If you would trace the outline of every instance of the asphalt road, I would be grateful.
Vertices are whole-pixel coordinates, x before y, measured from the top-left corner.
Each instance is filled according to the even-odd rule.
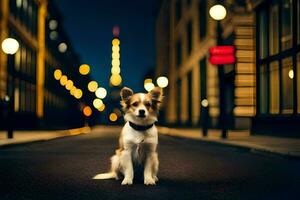
[[[141,180],[135,178],[133,186],[120,186],[121,181],[111,180],[92,180],[93,176],[101,172],[106,172],[109,167],[109,157],[113,154],[117,144],[118,129],[96,129],[92,133],[83,135],[53,140],[46,142],[36,143],[0,149],[0,200],[13,199],[56,199],[149,199],[153,200],[160,199],[299,199],[300,193],[300,161],[288,159],[276,156],[259,154],[231,147],[175,138],[160,135],[159,153],[160,167],[158,184],[154,186],[144,186]]]

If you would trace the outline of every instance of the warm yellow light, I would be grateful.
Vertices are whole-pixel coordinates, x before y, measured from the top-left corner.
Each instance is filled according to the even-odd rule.
[[[114,74],[119,74],[120,72],[120,67],[116,66],[113,66],[111,69],[111,73]]]
[[[90,69],[89,65],[85,64],[82,64],[79,68],[79,73],[83,75],[87,75],[90,71]]]
[[[118,118],[117,114],[115,113],[111,113],[109,116],[110,121],[115,122]]]
[[[16,39],[12,38],[7,38],[3,40],[2,45],[2,49],[4,53],[13,55],[14,54],[18,51],[19,47],[19,43]]]
[[[77,89],[74,85],[70,90],[70,94],[73,95],[74,95],[74,94]]]
[[[59,52],[64,53],[66,52],[67,48],[67,44],[63,42],[59,44],[58,47]]]
[[[120,51],[120,47],[118,46],[113,46],[112,49],[113,52],[119,52]]]
[[[157,85],[162,88],[164,88],[168,86],[168,78],[163,76],[162,76],[158,78],[157,81]]]
[[[74,95],[76,99],[80,99],[81,98],[83,94],[81,89],[76,89],[74,93]]]
[[[105,110],[105,104],[101,104],[103,105],[97,110],[101,112]]]
[[[209,11],[210,16],[215,20],[223,20],[226,16],[226,12],[227,14],[225,7],[219,4],[212,6]]]
[[[62,77],[62,71],[58,69],[57,68],[54,72],[54,77],[57,81],[58,80]]]
[[[291,68],[291,70],[289,70],[288,75],[290,79],[293,79],[294,77],[294,72]]]
[[[73,81],[72,80],[68,80],[65,86],[67,90],[71,90],[71,89],[73,86]]]
[[[120,60],[118,59],[112,59],[112,66],[118,66],[119,68],[120,64]]]
[[[91,92],[95,92],[96,91],[98,87],[98,83],[95,81],[90,81],[88,84],[88,90]]]
[[[148,83],[152,83],[152,79],[145,79],[144,82],[144,84]]]
[[[120,59],[120,53],[118,52],[113,52],[112,54],[112,58],[115,59]]]
[[[202,107],[207,107],[208,105],[208,100],[207,99],[203,99],[201,102]]]
[[[67,76],[66,75],[62,75],[60,79],[60,83],[62,86],[66,85],[66,84],[68,80]]]
[[[97,89],[95,93],[95,94],[98,98],[102,99],[106,97],[107,93],[106,89],[102,87],[101,87]]]
[[[98,109],[103,105],[103,101],[100,99],[96,98],[95,100],[94,98],[93,105],[96,109]]]
[[[110,79],[110,83],[114,86],[118,86],[122,83],[122,79],[120,75],[118,74],[112,74],[111,78]]]
[[[119,46],[120,44],[120,40],[116,38],[112,40],[112,45],[115,46]]]
[[[144,86],[145,90],[149,92],[156,86],[151,82],[152,83],[145,83]]]
[[[91,116],[92,114],[92,110],[89,106],[85,106],[83,109],[83,114],[87,117]]]

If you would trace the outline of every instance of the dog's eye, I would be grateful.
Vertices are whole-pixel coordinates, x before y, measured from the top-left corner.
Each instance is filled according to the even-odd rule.
[[[137,107],[138,106],[138,102],[134,102],[132,105],[132,106]]]
[[[146,103],[145,104],[146,107],[150,107],[151,105],[152,104],[148,102]]]

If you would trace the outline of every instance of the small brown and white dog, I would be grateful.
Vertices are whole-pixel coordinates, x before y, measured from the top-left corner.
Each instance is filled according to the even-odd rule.
[[[157,153],[158,135],[156,126],[153,124],[157,121],[158,113],[162,100],[163,96],[161,88],[157,87],[147,94],[145,93],[138,93],[134,94],[130,88],[124,87],[121,91],[121,104],[125,113],[124,118],[126,122],[121,132],[119,140],[119,149],[117,149],[115,154],[111,158],[111,170],[109,173],[99,174],[94,177],[94,179],[107,179],[114,178],[118,179],[121,173],[124,177],[121,185],[131,185],[133,182],[135,167],[138,166],[143,166],[144,184],[147,185],[154,185],[158,180],[157,176],[159,163]]]

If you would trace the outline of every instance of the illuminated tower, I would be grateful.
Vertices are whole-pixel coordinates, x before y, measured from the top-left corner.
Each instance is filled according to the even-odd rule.
[[[113,32],[112,49],[112,64],[110,82],[110,86],[121,86],[122,82],[122,79],[120,73],[120,41],[119,36],[120,30],[118,26],[116,26],[113,28]]]

